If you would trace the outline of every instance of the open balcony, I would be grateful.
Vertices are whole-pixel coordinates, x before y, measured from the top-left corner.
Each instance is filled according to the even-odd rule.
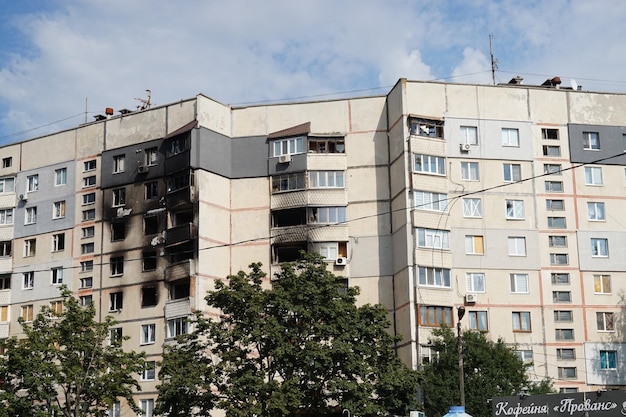
[[[168,247],[188,242],[197,238],[197,229],[195,224],[191,223],[184,223],[178,226],[167,229],[165,239],[165,243],[166,247]]]

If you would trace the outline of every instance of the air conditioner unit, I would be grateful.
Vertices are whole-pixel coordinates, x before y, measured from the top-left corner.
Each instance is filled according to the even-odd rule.
[[[149,167],[145,165],[141,164],[143,165],[138,165],[137,169],[139,173],[147,173],[149,171]]]
[[[478,297],[477,294],[466,294],[465,299],[466,303],[471,304],[473,304],[477,302],[478,301]]]
[[[347,265],[347,258],[345,257],[340,257],[335,260],[335,265],[343,266]]]
[[[28,194],[26,193],[24,193],[19,195],[19,200],[22,201],[27,201],[28,199]]]
[[[279,163],[290,163],[291,161],[291,155],[287,154],[288,155],[280,155],[279,158]]]
[[[470,151],[471,147],[472,146],[468,143],[461,143],[460,146],[460,151],[464,153],[468,153]]]

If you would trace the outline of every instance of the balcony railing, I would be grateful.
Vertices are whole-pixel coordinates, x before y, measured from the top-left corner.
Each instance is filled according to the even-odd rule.
[[[189,260],[185,260],[169,266],[165,270],[165,281],[170,282],[190,277],[195,275],[195,264],[194,260],[190,259]]]
[[[166,203],[168,208],[171,209],[190,204],[195,202],[194,192],[194,188],[190,186],[188,186],[169,192],[166,196]]]
[[[165,305],[165,319],[174,318],[176,317],[187,316],[191,314],[194,301],[194,297],[185,298],[167,301]]]
[[[184,243],[196,238],[197,236],[196,226],[192,223],[184,223],[184,224],[167,229],[166,234],[165,241],[166,247],[182,243]]]

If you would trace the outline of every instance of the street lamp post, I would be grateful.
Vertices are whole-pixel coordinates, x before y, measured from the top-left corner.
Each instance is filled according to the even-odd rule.
[[[463,362],[463,357],[462,353],[463,349],[462,345],[461,326],[461,320],[464,316],[466,311],[464,306],[459,306],[457,309],[458,318],[457,323],[457,338],[458,352],[459,374],[459,380],[460,402],[460,406],[465,406],[464,379]]]

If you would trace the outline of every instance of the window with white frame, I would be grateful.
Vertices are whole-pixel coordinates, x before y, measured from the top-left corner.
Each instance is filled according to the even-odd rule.
[[[94,264],[92,259],[88,261],[84,261],[80,262],[81,270],[81,272],[86,272],[93,271]]]
[[[531,349],[521,349],[515,351],[516,355],[519,359],[519,360],[528,365],[528,366],[527,370],[532,371],[533,369],[533,350]]]
[[[464,217],[478,218],[482,218],[482,203],[480,198],[463,198],[463,213]]]
[[[606,274],[593,274],[594,286],[594,294],[611,294],[611,276]]]
[[[0,193],[13,193],[15,190],[15,178],[11,177],[7,177],[9,178],[1,178],[0,181]]]
[[[154,400],[152,399],[141,399],[140,402],[140,408],[142,411],[142,416],[145,417],[153,417],[154,415]]]
[[[297,173],[290,173],[286,174],[276,175],[272,177],[272,192],[275,193],[286,191],[301,190],[305,188],[305,172],[299,172]]]
[[[117,207],[124,206],[126,203],[126,191],[125,187],[121,187],[123,188],[114,189],[113,192],[113,207]]]
[[[38,190],[38,174],[33,175],[27,176],[27,186],[26,191],[29,192],[33,192]]]
[[[93,277],[83,277],[85,278],[80,278],[80,288],[91,288],[93,285]]]
[[[277,157],[283,155],[290,155],[299,154],[304,152],[305,137],[295,137],[286,139],[274,140],[272,145],[273,153],[272,157]]]
[[[602,202],[587,202],[588,216],[589,221],[605,221],[605,204]]]
[[[590,185],[599,186],[603,185],[602,171],[602,167],[585,167],[585,181],[586,185]]]
[[[547,218],[548,227],[551,228],[566,228],[566,218],[564,217],[553,217],[551,216]]]
[[[466,273],[466,284],[467,292],[472,293],[484,293],[486,290],[486,284],[485,277],[484,273],[470,272],[472,273]]]
[[[55,170],[55,186],[59,186],[68,184],[67,183],[67,168],[61,168]]]
[[[520,147],[519,136],[519,130],[512,128],[502,128],[502,146],[511,147]]]
[[[563,211],[564,209],[564,200],[560,199],[546,199],[546,208],[547,210],[556,211]]]
[[[337,242],[326,242],[317,244],[318,250],[320,254],[324,259],[331,260],[335,260],[339,257],[338,252],[339,251]]]
[[[484,243],[482,235],[465,235],[465,246],[466,254],[475,255],[484,255]]]
[[[553,265],[568,265],[569,261],[568,254],[558,253],[550,253],[550,264]]]
[[[591,251],[592,257],[608,257],[608,239],[604,238],[591,238]]]
[[[344,171],[309,171],[309,182],[308,184],[309,188],[345,188],[344,177]]]
[[[414,154],[414,170],[416,173],[420,173],[438,175],[446,175],[445,157],[431,155],[421,154]]]
[[[474,145],[478,145],[478,141],[477,126],[460,126],[460,133],[461,139],[460,143]]]
[[[510,276],[510,281],[511,293],[518,293],[529,294],[529,279],[528,274],[516,273],[511,273]]]
[[[30,257],[35,256],[36,252],[36,240],[35,238],[32,238],[24,240],[24,248],[23,257]]]
[[[11,288],[11,275],[7,274],[3,275],[0,275],[0,290],[6,290]]]
[[[63,251],[65,248],[65,234],[63,233],[52,234],[52,252],[56,252]]]
[[[189,330],[188,321],[187,317],[180,317],[176,318],[167,320],[167,338],[173,338],[177,336],[187,334]]]
[[[461,162],[461,179],[467,181],[479,181],[479,166],[478,162]]]
[[[89,242],[87,243],[81,244],[81,254],[83,255],[87,254],[94,253],[95,249],[95,243],[93,242]]]
[[[583,149],[586,150],[600,150],[600,144],[599,133],[597,132],[583,132]]]
[[[0,225],[9,225],[13,224],[13,209],[11,208],[9,209],[1,209],[0,212]]]
[[[577,377],[577,368],[575,367],[558,367],[558,378],[561,379],[576,379]]]
[[[151,182],[146,182],[144,185],[144,198],[147,200],[159,198],[158,181],[149,181]]]
[[[575,360],[576,358],[576,352],[574,348],[557,348],[556,350],[557,356],[556,354],[557,360]]]
[[[444,135],[443,121],[439,120],[435,120],[418,118],[410,118],[409,121],[410,135],[417,135],[425,137],[436,138],[443,139]]]
[[[25,225],[31,224],[35,224],[37,221],[37,208],[36,206],[34,207],[30,207],[26,208],[25,215]]]
[[[560,164],[544,164],[543,169],[544,167],[544,174],[553,175],[561,175],[562,171],[562,165]]]
[[[125,155],[115,155],[117,156],[113,156],[113,173],[121,173],[125,171]]]
[[[448,208],[448,198],[447,194],[431,192],[427,191],[415,190],[413,191],[414,199],[415,209],[421,210],[442,212],[446,212]]]
[[[33,289],[34,287],[34,273],[33,271],[30,271],[22,273],[22,289]]]
[[[93,297],[94,296],[90,295],[79,296],[79,301],[81,306],[89,306],[93,304]]]
[[[418,232],[417,241],[418,246],[422,248],[443,249],[449,249],[449,231],[445,230],[418,228]]]
[[[148,324],[141,325],[141,338],[140,342],[142,345],[147,344],[152,344],[156,342],[156,324],[152,323]]]
[[[605,370],[617,370],[617,350],[600,350],[599,354],[600,360],[600,369]]]
[[[110,260],[110,275],[113,276],[119,276],[123,275],[124,271],[124,259],[121,255],[117,257],[111,257]]]
[[[553,291],[552,294],[553,302],[556,303],[568,303],[572,301],[571,295],[571,291]]]
[[[12,255],[12,243],[11,239],[6,241],[0,241],[0,257],[11,257]],[[2,287],[0,284],[0,289],[2,289]]]
[[[89,160],[83,162],[83,172],[95,171],[96,169],[96,160]]]
[[[509,219],[519,220],[524,219],[524,200],[505,200],[506,210],[506,218]]]
[[[420,286],[426,286],[447,288],[451,288],[451,278],[450,269],[444,268],[435,268],[431,267],[419,266],[418,269],[418,281]]]
[[[524,311],[518,312],[512,312],[512,316],[513,330],[515,332],[531,332],[531,319],[530,312]]]
[[[481,331],[489,331],[488,324],[488,318],[487,311],[468,311],[469,322],[469,326],[470,330]]]
[[[514,236],[510,236],[508,239],[508,248],[509,256],[526,256],[526,244],[525,237]]]
[[[0,306],[0,322],[5,323],[7,323],[9,320],[9,306],[5,305],[6,306]]]
[[[562,192],[564,191],[563,182],[561,181],[545,181],[544,185],[546,193],[547,192]]]
[[[145,164],[148,166],[153,166],[157,165],[158,157],[158,149],[155,147],[151,148],[149,148],[145,150]]]
[[[345,137],[307,137],[308,147],[308,152],[313,153],[327,154],[330,153],[337,153],[341,154],[345,153]]]
[[[521,168],[521,164],[503,163],[503,177],[505,182],[517,182],[522,179]]]
[[[145,361],[144,364],[144,368],[141,376],[141,380],[144,381],[151,381],[155,380],[156,368],[156,362],[154,361]]]
[[[90,238],[95,236],[95,227],[93,226],[87,226],[89,227],[84,227],[81,229],[82,233],[82,238]]]
[[[569,273],[551,273],[551,283],[554,285],[569,285],[570,283],[570,277]]]
[[[20,311],[20,316],[24,321],[29,322],[33,321],[34,307],[32,304],[28,304],[30,305],[25,305],[21,306]]]
[[[613,332],[615,331],[615,316],[613,312],[596,312],[596,316],[597,326],[598,331]]]
[[[93,220],[95,219],[96,213],[95,209],[89,209],[87,210],[83,210],[82,213],[82,221],[86,221]]]
[[[543,128],[541,129],[542,133],[542,139],[547,140],[559,140],[559,131],[558,129],[550,128]]]
[[[96,199],[96,195],[97,194],[93,193],[82,194],[82,205],[88,205],[95,204]]]
[[[91,176],[83,178],[83,188],[94,187],[96,184],[96,176]]]
[[[570,310],[555,310],[554,313],[554,321],[557,322],[566,322],[570,323],[573,322],[573,312]]]
[[[121,417],[121,403],[118,401],[113,403],[107,412],[108,412],[107,417]]]
[[[109,311],[118,311],[122,310],[123,306],[123,292],[114,292],[109,294]]]
[[[342,223],[346,223],[346,207],[339,206],[337,207],[310,207],[308,210],[309,223],[322,223],[327,224]]]
[[[59,267],[56,267],[51,269],[51,281],[52,285],[58,285],[63,284],[63,268]]]
[[[53,203],[53,214],[52,218],[55,219],[60,219],[65,217],[66,203],[65,201],[58,201]]]

